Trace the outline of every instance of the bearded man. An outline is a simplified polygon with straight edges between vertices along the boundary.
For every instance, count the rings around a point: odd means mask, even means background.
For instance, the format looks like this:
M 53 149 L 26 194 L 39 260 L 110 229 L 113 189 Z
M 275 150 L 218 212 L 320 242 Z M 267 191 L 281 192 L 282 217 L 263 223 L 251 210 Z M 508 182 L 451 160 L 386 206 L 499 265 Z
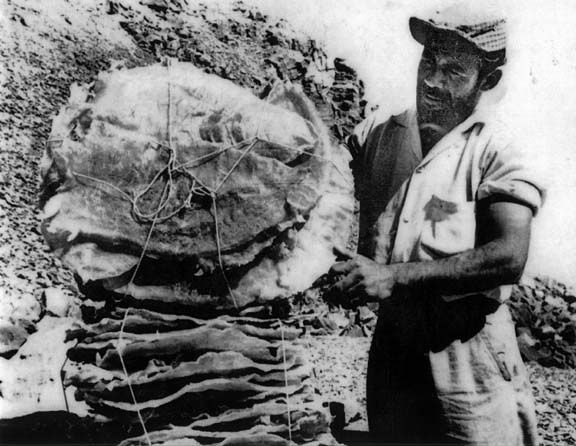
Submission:
M 536 444 L 535 412 L 529 383 L 516 341 L 513 321 L 505 302 L 510 292 L 509 285 L 519 282 L 528 255 L 531 222 L 542 203 L 543 190 L 493 110 L 479 108 L 480 97 L 499 83 L 506 58 L 506 20 L 469 13 L 468 5 L 461 4 L 425 20 L 412 17 L 409 24 L 413 37 L 424 46 L 418 70 L 416 108 L 383 120 L 369 119 L 360 125 L 349 139 L 360 204 L 360 237 L 358 253 L 340 252 L 348 259 L 333 265 L 333 272 L 342 276 L 334 288 L 338 293 L 361 294 L 379 302 L 379 313 L 369 358 L 367 392 L 369 427 L 376 444 L 454 444 L 504 446 Z

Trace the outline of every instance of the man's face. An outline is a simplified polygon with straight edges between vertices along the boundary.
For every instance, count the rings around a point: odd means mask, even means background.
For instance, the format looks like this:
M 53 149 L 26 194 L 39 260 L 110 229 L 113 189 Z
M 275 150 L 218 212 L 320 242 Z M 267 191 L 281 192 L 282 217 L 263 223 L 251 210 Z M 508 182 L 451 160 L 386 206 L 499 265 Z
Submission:
M 453 37 L 441 36 L 429 40 L 425 46 L 418 69 L 417 92 L 417 102 L 418 118 L 420 129 L 445 133 L 463 121 L 471 114 L 479 99 L 481 91 L 480 71 L 482 60 L 480 56 L 469 43 Z

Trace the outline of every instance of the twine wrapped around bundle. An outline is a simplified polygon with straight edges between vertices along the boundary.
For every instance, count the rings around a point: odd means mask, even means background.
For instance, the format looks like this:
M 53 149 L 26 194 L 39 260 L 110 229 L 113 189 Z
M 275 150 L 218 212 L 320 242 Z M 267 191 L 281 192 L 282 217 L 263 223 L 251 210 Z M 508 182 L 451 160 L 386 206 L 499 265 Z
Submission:
M 332 246 L 344 244 L 349 236 L 353 210 L 352 181 L 346 152 L 331 142 L 311 103 L 291 85 L 277 85 L 265 101 L 223 79 L 204 74 L 189 64 L 169 64 L 103 74 L 91 87 L 75 90 L 69 103 L 55 120 L 43 163 L 44 235 L 53 250 L 76 272 L 85 299 L 82 326 L 68 335 L 79 342 L 68 353 L 65 384 L 75 390 L 75 397 L 86 403 L 93 417 L 125 427 L 128 444 L 332 444 L 326 411 L 315 393 L 296 331 L 279 320 L 276 300 L 306 289 L 333 264 Z M 134 435 L 141 426 L 142 438 Z
M 201 72 L 189 64 L 177 63 L 167 67 L 159 65 L 103 74 L 91 87 L 74 89 L 70 102 L 55 119 L 43 163 L 44 221 L 42 231 L 51 248 L 78 274 L 83 283 L 100 283 L 108 290 L 140 300 L 151 297 L 178 304 L 227 308 L 288 296 L 308 288 L 333 262 L 332 246 L 346 243 L 353 213 L 352 182 L 346 150 L 331 143 L 326 129 L 309 101 L 293 86 L 278 84 L 264 101 L 230 82 Z M 146 243 L 146 254 L 133 283 L 127 283 Z M 231 287 L 239 302 L 232 302 L 227 284 Z M 155 229 L 148 239 L 152 223 Z

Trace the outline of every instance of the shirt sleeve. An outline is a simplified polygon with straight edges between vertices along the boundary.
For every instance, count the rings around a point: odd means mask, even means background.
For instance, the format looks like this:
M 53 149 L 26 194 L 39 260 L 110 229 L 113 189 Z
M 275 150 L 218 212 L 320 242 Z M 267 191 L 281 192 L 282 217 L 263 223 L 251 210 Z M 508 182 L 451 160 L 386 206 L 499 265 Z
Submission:
M 501 138 L 495 137 L 488 144 L 481 160 L 481 179 L 477 194 L 478 201 L 497 195 L 508 197 L 531 208 L 535 215 L 543 204 L 545 194 L 545 190 L 543 178 L 536 166 L 531 163 L 527 152 L 521 150 L 511 142 L 506 141 Z
M 370 136 L 377 126 L 388 121 L 391 116 L 390 112 L 384 108 L 382 107 L 372 112 L 362 121 L 357 125 L 351 135 L 346 140 L 346 145 L 354 160 L 361 159 L 363 156 L 366 149 L 366 145 Z
M 362 157 L 368 136 L 370 132 L 374 125 L 374 114 L 365 119 L 357 125 L 352 133 L 346 140 L 346 146 L 351 154 L 354 161 L 358 160 Z
M 346 147 L 350 153 L 352 158 L 349 164 L 355 181 L 355 198 L 360 200 L 360 190 L 362 189 L 363 161 L 365 155 L 368 138 L 372 129 L 373 129 L 375 122 L 374 114 L 372 114 L 357 125 L 351 135 L 346 139 L 345 144 Z

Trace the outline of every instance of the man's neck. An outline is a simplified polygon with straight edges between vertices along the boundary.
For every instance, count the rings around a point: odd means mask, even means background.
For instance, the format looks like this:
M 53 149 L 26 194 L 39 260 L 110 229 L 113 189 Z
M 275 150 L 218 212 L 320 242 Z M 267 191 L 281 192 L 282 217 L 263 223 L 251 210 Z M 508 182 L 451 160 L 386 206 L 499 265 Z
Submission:
M 433 124 L 425 124 L 423 125 L 419 125 L 419 132 L 421 143 L 422 154 L 424 158 L 436 144 L 448 133 L 452 130 L 452 128 L 448 129 L 444 127 Z
M 463 119 L 461 116 L 451 122 L 443 124 L 431 123 L 432 122 L 422 123 L 418 120 L 418 125 L 421 143 L 422 154 L 424 158 L 443 137 L 468 119 L 474 113 L 474 109 L 465 114 Z

